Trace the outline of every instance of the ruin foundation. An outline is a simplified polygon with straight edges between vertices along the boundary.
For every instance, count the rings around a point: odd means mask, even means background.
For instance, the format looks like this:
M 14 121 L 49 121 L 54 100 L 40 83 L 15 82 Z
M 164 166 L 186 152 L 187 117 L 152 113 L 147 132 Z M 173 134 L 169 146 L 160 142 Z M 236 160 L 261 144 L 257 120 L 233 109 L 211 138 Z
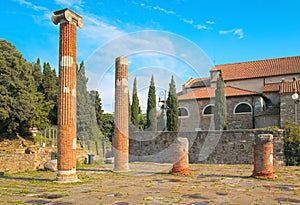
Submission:
M 254 147 L 254 168 L 252 176 L 255 178 L 263 178 L 272 179 L 277 178 L 274 171 L 273 164 L 274 164 L 273 159 L 273 135 L 271 134 L 261 134 L 256 137 Z
M 171 171 L 169 172 L 173 174 L 186 175 L 190 174 L 189 164 L 188 153 L 189 144 L 187 139 L 188 138 L 178 137 L 175 141 L 173 145 L 173 167 Z

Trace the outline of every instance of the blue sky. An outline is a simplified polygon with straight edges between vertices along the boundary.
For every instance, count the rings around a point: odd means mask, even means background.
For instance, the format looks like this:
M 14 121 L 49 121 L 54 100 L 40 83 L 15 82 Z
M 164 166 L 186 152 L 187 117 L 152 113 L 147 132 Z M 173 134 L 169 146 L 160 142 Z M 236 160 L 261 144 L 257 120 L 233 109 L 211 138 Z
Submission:
M 182 90 L 180 85 L 191 77 L 208 77 L 210 68 L 214 64 L 221 64 L 300 55 L 300 14 L 300 2 L 296 0 L 251 0 L 246 1 L 236 0 L 172 0 L 168 1 L 148 0 L 103 0 L 99 1 L 77 0 L 6 0 L 0 2 L 0 13 L 1 21 L 0 37 L 13 43 L 29 62 L 33 62 L 39 57 L 42 62 L 50 62 L 52 68 L 58 68 L 58 37 L 59 27 L 51 22 L 51 16 L 54 11 L 68 7 L 83 17 L 85 27 L 77 30 L 77 60 L 86 62 L 90 89 L 98 89 L 106 112 L 113 112 L 113 83 L 114 79 L 113 59 L 119 55 L 129 55 L 129 86 L 135 76 L 137 78 L 142 108 L 145 109 L 145 101 L 151 74 L 153 74 L 158 88 L 158 95 L 162 90 L 167 89 L 171 74 L 175 76 L 178 91 Z M 100 57 L 99 61 L 95 61 L 103 52 L 110 53 L 110 58 Z M 131 45 L 123 45 L 124 40 L 130 39 Z M 104 67 L 96 67 L 103 61 L 107 61 Z M 179 46 L 185 46 L 184 50 L 178 51 Z M 193 58 L 185 58 L 184 55 L 191 55 Z M 153 38 L 148 39 L 149 33 Z M 199 59 L 198 64 L 193 62 Z M 122 49 L 117 46 L 121 44 Z M 132 49 L 132 44 L 136 46 Z

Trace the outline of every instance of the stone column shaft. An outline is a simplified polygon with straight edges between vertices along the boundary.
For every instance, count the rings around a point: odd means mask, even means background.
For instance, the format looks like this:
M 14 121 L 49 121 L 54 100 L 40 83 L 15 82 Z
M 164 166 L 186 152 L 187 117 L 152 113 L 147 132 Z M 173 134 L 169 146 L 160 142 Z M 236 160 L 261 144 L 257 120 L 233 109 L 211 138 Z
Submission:
M 63 9 L 53 13 L 52 20 L 55 24 L 60 23 L 59 52 L 59 81 L 58 104 L 58 168 L 57 181 L 62 182 L 71 182 L 78 181 L 76 173 L 76 147 L 77 143 L 76 128 L 76 75 L 77 71 L 76 60 L 76 26 L 83 27 L 83 23 L 80 16 L 68 9 Z
M 186 175 L 190 174 L 189 163 L 188 155 L 189 143 L 187 138 L 179 137 L 178 137 L 174 143 L 173 146 L 173 167 L 171 171 L 169 172 L 173 174 Z
M 252 176 L 256 178 L 266 178 L 273 179 L 277 177 L 275 174 L 273 166 L 274 162 L 273 161 L 273 135 L 271 134 L 261 134 L 257 136 L 256 136 L 254 148 L 254 168 Z
M 128 113 L 128 58 L 123 56 L 116 58 L 115 65 L 116 70 L 115 73 L 115 125 L 113 141 L 114 155 L 114 171 L 120 171 L 120 172 L 129 170 L 128 160 L 129 146 L 129 141 L 128 137 L 129 133 L 128 128 L 129 123 L 128 122 L 129 118 Z

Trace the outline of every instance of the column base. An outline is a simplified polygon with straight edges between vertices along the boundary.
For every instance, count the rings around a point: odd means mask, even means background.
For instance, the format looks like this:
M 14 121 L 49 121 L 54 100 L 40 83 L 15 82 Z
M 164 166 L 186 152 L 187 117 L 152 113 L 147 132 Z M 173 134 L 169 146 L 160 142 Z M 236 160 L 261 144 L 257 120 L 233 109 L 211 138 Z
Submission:
M 127 163 L 126 165 L 122 166 L 115 166 L 113 170 L 113 172 L 129 172 L 130 171 L 129 166 Z
M 256 172 L 251 175 L 251 177 L 261 179 L 274 179 L 278 177 L 275 173 L 274 171 L 258 171 L 260 172 Z
M 183 175 L 189 175 L 191 172 L 189 168 L 190 167 L 173 167 L 171 171 L 169 172 L 170 174 Z
M 57 176 L 55 182 L 60 183 L 72 183 L 81 181 L 77 178 L 76 169 L 77 168 L 70 170 L 58 170 Z

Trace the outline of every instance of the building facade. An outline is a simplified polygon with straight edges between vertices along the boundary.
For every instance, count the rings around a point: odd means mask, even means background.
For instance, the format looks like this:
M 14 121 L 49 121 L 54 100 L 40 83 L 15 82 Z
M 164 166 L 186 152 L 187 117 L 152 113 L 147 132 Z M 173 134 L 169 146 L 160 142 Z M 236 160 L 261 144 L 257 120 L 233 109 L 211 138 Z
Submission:
M 225 93 L 227 105 L 227 115 L 228 129 L 247 129 L 260 128 L 270 126 L 276 126 L 283 127 L 286 121 L 295 121 L 300 122 L 300 116 L 297 108 L 300 107 L 291 97 L 294 92 L 300 92 L 300 81 L 296 79 L 300 77 L 300 56 L 246 62 L 229 64 L 217 65 L 211 69 L 209 78 L 191 78 L 182 86 L 182 90 L 178 95 L 180 115 L 179 120 L 181 131 L 205 130 L 214 129 L 214 122 L 213 118 L 216 82 L 221 71 L 225 84 Z

